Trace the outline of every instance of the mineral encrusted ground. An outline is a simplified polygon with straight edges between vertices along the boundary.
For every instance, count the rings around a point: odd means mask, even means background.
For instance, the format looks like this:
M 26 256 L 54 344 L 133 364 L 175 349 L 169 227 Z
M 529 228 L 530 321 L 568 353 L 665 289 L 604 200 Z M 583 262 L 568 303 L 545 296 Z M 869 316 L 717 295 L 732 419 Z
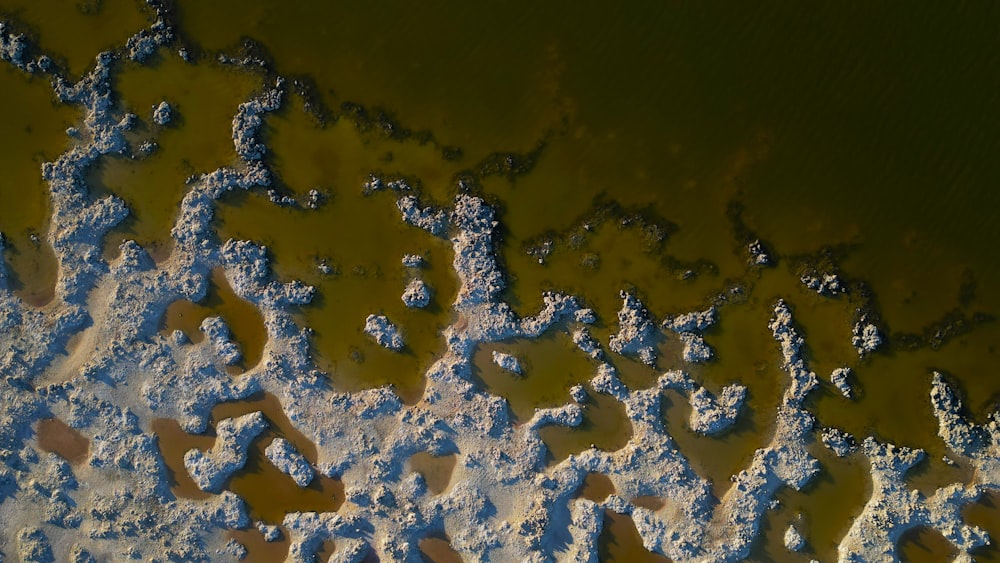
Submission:
M 0 328 L 3 366 L 0 438 L 0 542 L 4 556 L 25 561 L 108 560 L 193 561 L 237 557 L 247 551 L 229 540 L 225 530 L 256 527 L 271 541 L 283 535 L 273 522 L 252 522 L 243 500 L 226 488 L 226 478 L 245 463 L 248 444 L 268 424 L 259 412 L 218 422 L 214 447 L 186 454 L 185 465 L 200 488 L 216 493 L 201 501 L 176 496 L 150 426 L 154 418 L 175 418 L 188 433 L 205 433 L 213 406 L 264 391 L 278 397 L 291 423 L 316 445 L 317 461 L 312 466 L 288 442 L 274 440 L 266 457 L 303 486 L 316 472 L 342 480 L 347 499 L 337 512 L 289 512 L 281 523 L 290 540 L 289 561 L 309 561 L 324 540 L 335 540 L 334 561 L 362 561 L 370 552 L 387 561 L 419 561 L 418 540 L 445 533 L 454 549 L 469 561 L 594 561 L 605 509 L 631 516 L 646 547 L 678 561 L 729 561 L 746 557 L 779 488 L 804 488 L 822 468 L 806 447 L 820 432 L 805 404 L 819 380 L 808 366 L 790 305 L 777 301 L 769 327 L 786 379 L 770 442 L 757 450 L 720 499 L 680 451 L 663 424 L 664 389 L 684 394 L 692 406 L 690 429 L 707 434 L 726 431 L 740 416 L 747 389 L 737 383 L 712 391 L 683 371 L 666 372 L 649 388 L 628 388 L 587 326 L 598 319 L 573 296 L 546 292 L 538 315 L 520 318 L 503 299 L 505 277 L 497 257 L 495 210 L 462 182 L 448 208 L 427 208 L 406 185 L 371 179 L 365 190 L 392 189 L 403 221 L 451 241 L 460 288 L 452 309 L 459 320 L 443 331 L 443 354 L 426 372 L 423 400 L 408 407 L 387 387 L 350 394 L 333 389 L 309 356 L 308 328 L 297 325 L 292 312 L 312 299 L 315 290 L 299 282 L 279 283 L 272 274 L 265 249 L 244 240 L 215 241 L 210 224 L 218 198 L 232 190 L 266 190 L 271 180 L 259 131 L 269 113 L 282 106 L 284 80 L 238 107 L 231 132 L 239 163 L 191 178 L 174 229 L 172 255 L 158 266 L 138 244 L 126 240 L 114 262 L 106 262 L 101 251 L 102 236 L 129 214 L 123 202 L 112 196 L 93 201 L 82 178 L 98 156 L 130 151 L 125 135 L 137 118 L 120 112 L 112 102 L 110 70 L 116 58 L 144 59 L 173 39 L 159 4 L 150 0 L 159 20 L 116 51 L 99 55 L 91 72 L 74 85 L 61 76 L 47 57 L 28 58 L 28 43 L 0 25 L 0 58 L 27 73 L 51 73 L 57 98 L 86 111 L 70 150 L 42 168 L 53 212 L 47 237 L 60 263 L 55 301 L 41 310 L 22 304 L 0 276 Z M 1000 427 L 995 419 L 982 426 L 969 421 L 953 388 L 937 373 L 928 395 L 940 424 L 940 435 L 956 456 L 975 465 L 975 483 L 945 486 L 928 496 L 907 487 L 903 476 L 924 454 L 864 437 L 861 448 L 871 467 L 873 494 L 839 546 L 842 561 L 891 561 L 901 534 L 917 526 L 930 526 L 946 536 L 968 561 L 967 552 L 989 541 L 983 530 L 963 524 L 960 510 L 986 490 L 1000 488 Z M 591 448 L 549 467 L 540 427 L 580 425 L 589 392 L 577 385 L 565 406 L 538 410 L 527 424 L 513 425 L 504 401 L 474 385 L 471 357 L 479 344 L 518 338 L 537 338 L 560 325 L 568 326 L 581 353 L 600 361 L 589 387 L 622 403 L 632 430 L 628 443 L 616 452 Z M 204 297 L 211 270 L 221 267 L 235 292 L 261 310 L 268 336 L 262 361 L 237 379 L 225 369 L 241 357 L 222 319 L 205 320 L 201 343 L 158 333 L 157 321 L 171 301 Z M 655 366 L 659 342 L 678 337 L 689 363 L 713 358 L 702 334 L 725 319 L 725 308 L 670 316 L 658 324 L 636 294 L 623 291 L 617 329 L 606 348 Z M 31 424 L 55 416 L 91 440 L 89 457 L 79 466 L 39 450 Z M 448 489 L 434 495 L 421 475 L 403 470 L 417 452 L 458 455 Z M 373 313 L 368 319 L 349 319 L 388 349 L 404 349 L 402 333 L 388 318 Z M 876 353 L 882 340 L 875 324 L 863 319 L 845 330 L 861 355 Z M 599 503 L 574 494 L 590 472 L 608 476 L 616 491 Z M 852 455 L 854 438 L 831 428 L 820 439 L 839 455 Z M 790 527 L 785 538 L 789 549 L 799 549 L 809 539 Z M 771 262 L 761 244 L 749 246 L 755 266 Z M 651 495 L 664 501 L 655 511 L 630 501 Z M 415 271 L 423 260 L 407 255 L 402 263 Z M 78 334 L 68 357 L 59 353 Z

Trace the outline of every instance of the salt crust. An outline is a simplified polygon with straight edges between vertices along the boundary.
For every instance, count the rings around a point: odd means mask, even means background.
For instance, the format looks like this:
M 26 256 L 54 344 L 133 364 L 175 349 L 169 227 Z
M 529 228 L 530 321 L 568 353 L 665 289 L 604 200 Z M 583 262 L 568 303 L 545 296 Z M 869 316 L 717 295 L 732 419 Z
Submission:
M 538 315 L 520 319 L 501 298 L 505 280 L 496 258 L 494 209 L 462 186 L 449 209 L 428 208 L 404 189 L 397 203 L 404 221 L 451 241 L 460 288 L 452 309 L 462 321 L 444 330 L 446 352 L 426 373 L 427 385 L 422 402 L 405 407 L 387 387 L 350 394 L 332 390 L 309 356 L 308 331 L 293 322 L 292 308 L 310 302 L 315 290 L 299 282 L 279 283 L 272 276 L 265 249 L 246 241 L 214 241 L 210 226 L 217 198 L 229 191 L 266 187 L 271 183 L 258 130 L 283 97 L 283 79 L 239 107 L 232 130 L 239 166 L 191 177 L 172 236 L 175 246 L 169 259 L 158 267 L 138 244 L 126 240 L 117 259 L 107 264 L 100 249 L 103 235 L 127 216 L 125 205 L 112 195 L 92 202 L 82 178 L 98 156 L 129 151 L 124 134 L 136 117 L 118 114 L 112 101 L 110 67 L 121 56 L 142 61 L 173 38 L 161 4 L 149 1 L 158 19 L 116 51 L 99 55 L 91 71 L 74 85 L 55 73 L 52 80 L 59 100 L 83 108 L 84 118 L 71 149 L 41 169 L 50 191 L 51 224 L 47 237 L 60 265 L 55 301 L 41 310 L 24 305 L 8 288 L 6 274 L 0 275 L 0 325 L 3 366 L 0 437 L 0 538 L 23 561 L 126 559 L 204 561 L 243 555 L 247 550 L 227 537 L 224 530 L 251 526 L 243 500 L 228 490 L 199 501 L 174 496 L 150 426 L 153 418 L 173 418 L 192 434 L 205 431 L 212 406 L 266 390 L 279 398 L 292 424 L 316 444 L 320 472 L 343 480 L 347 500 L 337 513 L 290 513 L 281 522 L 291 541 L 289 561 L 308 561 L 324 539 L 336 540 L 335 561 L 358 561 L 372 551 L 385 560 L 419 560 L 418 539 L 446 531 L 453 546 L 466 560 L 593 561 L 604 509 L 631 515 L 646 547 L 678 561 L 732 561 L 745 557 L 780 487 L 802 488 L 821 468 L 806 448 L 815 422 L 802 403 L 818 382 L 799 353 L 803 342 L 793 325 L 791 308 L 779 300 L 770 323 L 788 377 L 771 439 L 736 476 L 723 498 L 713 498 L 709 481 L 697 475 L 664 428 L 660 414 L 664 388 L 686 394 L 693 406 L 691 429 L 722 431 L 736 419 L 746 390 L 733 384 L 715 396 L 681 371 L 664 374 L 653 389 L 628 389 L 609 364 L 601 363 L 590 386 L 621 401 L 632 427 L 632 439 L 619 451 L 587 450 L 548 468 L 538 429 L 548 424 L 577 425 L 584 405 L 539 409 L 529 423 L 512 426 L 503 400 L 476 389 L 471 376 L 471 357 L 478 344 L 514 338 L 536 338 L 559 323 L 585 323 L 592 318 L 573 296 L 546 292 Z M 873 495 L 838 547 L 843 561 L 891 561 L 898 537 L 915 526 L 933 526 L 960 549 L 959 560 L 989 539 L 982 530 L 962 524 L 960 510 L 987 488 L 1000 488 L 1000 431 L 995 420 L 981 426 L 968 421 L 953 389 L 935 373 L 930 395 L 942 437 L 957 456 L 972 461 L 977 482 L 945 486 L 928 497 L 905 486 L 904 475 L 923 453 L 866 438 L 861 446 L 872 472 Z M 171 301 L 204 297 L 210 270 L 221 266 L 235 292 L 261 310 L 268 337 L 261 362 L 237 379 L 224 369 L 237 357 L 222 319 L 207 321 L 202 343 L 159 334 L 156 322 Z M 216 491 L 265 424 L 258 412 L 218 423 L 215 446 L 184 460 L 198 482 Z M 626 294 L 611 349 L 655 364 L 657 327 L 636 296 Z M 38 449 L 31 424 L 54 415 L 91 439 L 88 458 L 78 467 Z M 409 456 L 422 450 L 437 454 L 461 452 L 448 491 L 435 496 L 417 474 L 402 471 Z M 57 72 L 48 56 L 31 57 L 28 43 L 0 24 L 0 58 L 27 73 Z M 600 503 L 573 497 L 586 473 L 607 474 L 617 491 Z M 852 332 L 860 355 L 881 345 L 877 327 L 862 319 Z M 658 511 L 634 506 L 628 499 L 650 494 L 664 500 Z M 69 355 L 59 354 L 74 335 L 80 335 Z

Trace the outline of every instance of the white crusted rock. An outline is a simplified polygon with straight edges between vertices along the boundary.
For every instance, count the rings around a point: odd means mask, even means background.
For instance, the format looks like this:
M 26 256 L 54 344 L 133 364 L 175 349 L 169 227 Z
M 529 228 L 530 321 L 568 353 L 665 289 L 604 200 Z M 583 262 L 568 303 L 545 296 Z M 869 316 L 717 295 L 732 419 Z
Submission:
M 388 318 L 383 315 L 378 315 L 372 314 L 367 317 L 364 329 L 365 333 L 371 336 L 381 346 L 389 350 L 398 351 L 402 350 L 405 346 L 405 342 L 401 332 Z
M 622 308 L 618 311 L 619 331 L 610 338 L 609 345 L 612 351 L 624 355 L 637 355 L 642 362 L 652 366 L 656 359 L 656 341 L 658 333 L 649 313 L 643 304 L 633 294 L 623 291 L 619 293 L 623 301 Z
M 184 464 L 192 479 L 203 491 L 217 493 L 221 492 L 222 486 L 234 472 L 242 468 L 246 462 L 249 445 L 267 426 L 266 420 L 260 410 L 237 418 L 228 418 L 219 422 L 216 429 L 217 437 L 214 446 L 206 452 L 196 449 L 189 450 L 184 456 Z
M 806 544 L 805 538 L 797 531 L 794 525 L 790 524 L 786 530 L 783 538 L 785 547 L 790 551 L 795 552 L 802 550 Z
M 494 350 L 492 353 L 492 359 L 495 364 L 501 368 L 515 375 L 523 375 L 523 369 L 520 360 L 516 357 L 510 354 Z
M 842 367 L 834 370 L 831 374 L 830 379 L 832 383 L 841 393 L 845 398 L 852 398 L 853 394 L 853 390 L 849 380 L 853 374 L 853 370 L 848 367 Z
M 161 126 L 167 125 L 172 120 L 172 107 L 165 101 L 161 101 L 158 105 L 153 108 L 152 118 L 154 123 Z
M 853 436 L 848 433 L 836 428 L 827 428 L 823 430 L 821 437 L 822 443 L 839 457 L 844 457 L 851 454 L 856 451 L 858 446 L 856 441 Z
M 412 308 L 423 308 L 430 304 L 431 298 L 431 290 L 421 279 L 412 279 L 407 285 L 401 298 L 406 306 Z
M 312 467 L 303 455 L 289 442 L 277 436 L 265 449 L 265 455 L 277 468 L 288 475 L 301 487 L 305 487 L 312 481 L 314 474 Z

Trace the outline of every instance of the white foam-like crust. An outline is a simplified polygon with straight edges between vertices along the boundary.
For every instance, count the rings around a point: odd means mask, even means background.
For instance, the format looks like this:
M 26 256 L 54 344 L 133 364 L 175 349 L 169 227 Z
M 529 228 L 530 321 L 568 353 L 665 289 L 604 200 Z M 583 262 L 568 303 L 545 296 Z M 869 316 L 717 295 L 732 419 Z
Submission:
M 402 334 L 398 327 L 383 315 L 370 314 L 366 319 L 364 328 L 364 332 L 369 335 L 381 346 L 390 350 L 397 351 L 401 350 L 405 347 L 405 342 Z
M 172 109 L 168 102 L 163 101 L 153 108 L 152 119 L 155 124 L 162 126 L 166 125 L 171 121 L 172 115 Z
M 207 492 L 218 493 L 231 475 L 245 465 L 250 444 L 267 426 L 267 422 L 260 410 L 235 418 L 228 418 L 219 422 L 216 427 L 217 437 L 212 448 L 207 451 L 192 449 L 184 454 L 184 465 L 191 478 L 200 489 Z
M 502 369 L 516 375 L 523 375 L 523 369 L 520 360 L 516 357 L 510 354 L 494 350 L 492 353 L 492 359 L 493 363 Z
M 280 470 L 288 475 L 301 487 L 307 487 L 314 477 L 314 471 L 306 458 L 288 441 L 280 437 L 276 437 L 265 449 L 265 457 Z
M 831 383 L 839 390 L 844 397 L 849 399 L 853 397 L 853 390 L 850 381 L 853 375 L 853 370 L 848 367 L 842 367 L 836 369 L 831 372 L 830 379 Z
M 806 544 L 806 540 L 797 530 L 794 525 L 790 524 L 786 529 L 783 538 L 783 543 L 787 550 L 795 552 L 802 550 Z
M 714 398 L 688 377 L 668 373 L 651 389 L 628 389 L 609 364 L 601 364 L 590 385 L 622 403 L 633 431 L 629 442 L 617 452 L 590 449 L 548 468 L 538 429 L 547 424 L 577 425 L 584 404 L 538 410 L 528 424 L 512 425 L 504 402 L 472 384 L 471 357 L 478 344 L 513 338 L 535 338 L 562 321 L 588 322 L 574 297 L 546 292 L 538 315 L 520 319 L 501 298 L 505 283 L 494 250 L 495 211 L 481 199 L 461 190 L 449 209 L 431 209 L 404 195 L 398 202 L 404 220 L 451 241 L 460 288 L 452 309 L 460 320 L 444 331 L 445 354 L 427 370 L 423 400 L 405 407 L 388 387 L 347 394 L 332 390 L 309 356 L 308 331 L 293 321 L 292 308 L 309 302 L 315 290 L 301 283 L 275 281 L 264 249 L 247 241 L 214 241 L 210 225 L 217 199 L 227 192 L 269 185 L 271 176 L 262 161 L 266 149 L 256 134 L 268 113 L 281 105 L 283 81 L 241 105 L 233 122 L 233 140 L 241 163 L 191 178 L 173 231 L 174 247 L 169 259 L 158 267 L 134 242 L 123 243 L 119 258 L 109 264 L 102 258 L 101 237 L 128 214 L 122 202 L 111 195 L 92 202 L 81 178 L 97 156 L 128 150 L 123 132 L 135 121 L 113 109 L 109 71 L 115 56 L 142 59 L 171 36 L 160 17 L 116 52 L 99 56 L 92 71 L 74 85 L 57 76 L 53 83 L 60 101 L 82 107 L 85 116 L 70 150 L 42 168 L 50 192 L 51 224 L 47 236 L 60 264 L 54 302 L 40 310 L 24 305 L 0 277 L 0 330 L 4 375 L 0 405 L 0 540 L 23 560 L 162 559 L 205 561 L 242 553 L 224 531 L 251 525 L 241 498 L 226 490 L 203 501 L 174 497 L 150 424 L 157 418 L 176 418 L 187 432 L 204 432 L 212 406 L 264 390 L 278 397 L 292 424 L 316 445 L 320 471 L 343 480 L 347 499 L 337 513 L 290 513 L 283 520 L 291 541 L 289 561 L 308 561 L 324 539 L 335 540 L 338 561 L 362 560 L 371 549 L 384 560 L 418 560 L 418 539 L 442 531 L 465 560 L 594 560 L 604 509 L 631 515 L 646 547 L 678 561 L 733 561 L 745 557 L 780 487 L 802 488 L 820 469 L 806 449 L 815 420 L 801 405 L 817 381 L 798 352 L 804 342 L 794 328 L 789 306 L 778 301 L 770 325 L 788 377 L 772 435 L 719 500 L 682 454 L 662 424 L 662 386 L 684 392 L 707 420 L 732 419 L 738 385 Z M 863 448 L 873 470 L 873 496 L 839 547 L 842 560 L 891 559 L 899 534 L 915 525 L 934 526 L 965 553 L 988 539 L 983 531 L 962 524 L 959 511 L 985 487 L 1000 488 L 996 422 L 981 427 L 966 421 L 949 387 L 936 376 L 931 397 L 944 438 L 956 454 L 973 460 L 977 483 L 946 486 L 929 498 L 905 488 L 902 475 L 920 454 L 867 439 Z M 260 363 L 236 379 L 224 371 L 233 358 L 218 325 L 206 327 L 216 334 L 196 345 L 158 332 L 157 321 L 171 301 L 203 297 L 211 269 L 221 267 L 235 292 L 261 310 L 268 337 Z M 46 416 L 56 416 L 91 439 L 87 461 L 73 468 L 54 454 L 40 454 L 30 425 Z M 626 295 L 612 349 L 654 360 L 656 328 L 639 301 Z M 434 495 L 419 475 L 402 470 L 411 455 L 417 452 L 460 453 L 448 490 Z M 26 59 L 26 42 L 0 26 L 0 58 L 27 72 L 46 72 L 51 62 Z M 607 474 L 617 491 L 601 503 L 573 497 L 587 473 Z M 649 494 L 664 500 L 658 511 L 633 506 L 628 499 Z M 876 348 L 870 330 L 861 325 L 859 352 Z M 75 334 L 78 340 L 68 357 L 58 354 Z
M 407 307 L 414 308 L 423 308 L 430 304 L 431 298 L 431 291 L 424 281 L 420 279 L 414 278 L 409 281 L 401 297 L 402 300 Z

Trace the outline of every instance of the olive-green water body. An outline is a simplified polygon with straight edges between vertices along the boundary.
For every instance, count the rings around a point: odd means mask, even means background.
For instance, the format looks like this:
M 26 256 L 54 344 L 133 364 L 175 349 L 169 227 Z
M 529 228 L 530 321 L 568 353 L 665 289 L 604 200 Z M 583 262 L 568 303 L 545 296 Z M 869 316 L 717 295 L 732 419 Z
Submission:
M 16 30 L 27 32 L 34 44 L 68 71 L 69 78 L 76 79 L 85 73 L 93 66 L 96 56 L 102 52 L 122 47 L 130 36 L 151 23 L 151 12 L 141 0 L 82 0 L 74 2 L 41 2 L 30 0 L 3 0 L 0 4 L 0 18 L 14 20 Z
M 41 163 L 54 160 L 70 146 L 65 129 L 76 124 L 81 116 L 74 109 L 57 103 L 48 80 L 40 76 L 30 76 L 5 63 L 0 70 L 0 131 L 0 167 L 4 171 L 0 181 L 0 228 L 5 240 L 4 257 L 9 267 L 9 284 L 24 301 L 35 306 L 45 305 L 53 297 L 58 265 L 46 237 L 50 210 L 48 186 L 42 179 Z
M 451 546 L 450 541 L 447 537 L 433 536 L 419 540 L 419 549 L 421 553 L 421 560 L 430 563 L 462 563 L 463 559 Z
M 257 3 L 186 3 L 181 4 L 182 28 L 209 48 L 234 45 L 244 33 L 262 40 L 282 71 L 315 70 L 321 92 L 395 110 L 406 125 L 431 128 L 442 142 L 465 146 L 469 163 L 490 150 L 534 147 L 542 134 L 558 123 L 534 172 L 495 190 L 505 196 L 513 243 L 568 226 L 602 190 L 631 205 L 650 205 L 681 227 L 671 243 L 722 264 L 731 248 L 700 248 L 699 227 L 721 237 L 723 202 L 739 190 L 747 201 L 747 220 L 779 252 L 809 252 L 835 242 L 862 242 L 843 265 L 848 274 L 872 281 L 891 328 L 917 330 L 950 308 L 959 271 L 970 266 L 983 288 L 996 287 L 995 254 L 990 245 L 992 156 L 995 152 L 996 104 L 988 104 L 997 75 L 994 42 L 995 7 L 966 4 L 916 7 L 902 14 L 883 6 L 824 7 L 670 5 L 609 10 L 578 5 L 510 6 L 496 14 L 477 6 L 404 8 L 319 6 L 280 10 Z M 930 364 L 954 371 L 966 388 L 997 389 L 986 376 L 993 364 L 986 345 L 967 354 L 926 355 L 919 374 Z M 926 401 L 927 377 L 915 383 L 885 359 L 891 383 L 904 385 L 907 401 Z M 860 403 L 891 427 L 903 401 L 874 401 L 869 393 Z M 686 189 L 714 202 L 682 213 L 676 206 Z M 538 287 L 515 288 L 523 303 L 538 297 Z M 566 193 L 557 209 L 539 204 Z M 975 305 L 995 313 L 986 294 Z M 520 231 L 513 217 L 532 217 Z M 850 404 L 830 394 L 828 405 Z M 529 181 L 547 189 L 518 189 Z M 224 30 L 214 22 L 235 18 Z
M 266 245 L 280 280 L 298 279 L 318 288 L 313 302 L 301 309 L 301 322 L 313 330 L 312 344 L 321 365 L 329 371 L 337 389 L 350 392 L 392 383 L 405 402 L 418 401 L 424 387 L 423 372 L 445 348 L 439 332 L 452 321 L 449 306 L 454 299 L 457 281 L 452 268 L 450 243 L 402 222 L 392 193 L 363 194 L 362 185 L 372 171 L 387 169 L 404 174 L 408 169 L 395 167 L 421 160 L 431 167 L 444 160 L 416 142 L 380 142 L 367 136 L 346 119 L 320 128 L 296 105 L 268 119 L 266 131 L 273 166 L 285 189 L 300 197 L 316 187 L 328 195 L 318 209 L 275 207 L 263 193 L 239 194 L 222 199 L 217 215 L 218 237 L 252 240 Z M 384 314 L 403 331 L 407 347 L 397 353 L 380 347 L 363 330 L 368 314 Z M 411 278 L 420 278 L 432 289 L 431 305 L 422 309 L 408 309 L 400 298 Z M 423 255 L 425 266 L 407 270 L 400 262 L 405 254 Z M 384 155 L 389 152 L 406 158 L 386 160 Z M 330 269 L 328 274 L 320 270 L 321 263 Z
M 181 330 L 193 343 L 201 342 L 204 337 L 200 330 L 201 323 L 208 317 L 219 316 L 226 322 L 230 332 L 230 337 L 240 346 L 241 356 L 238 369 L 248 369 L 256 365 L 261 358 L 267 339 L 267 334 L 263 318 L 256 306 L 236 295 L 229 284 L 222 269 L 218 267 L 211 272 L 205 298 L 196 303 L 186 300 L 178 300 L 168 306 L 161 323 L 163 335 L 169 335 L 175 330 Z
M 57 418 L 47 418 L 39 421 L 36 425 L 36 436 L 39 447 L 45 451 L 55 453 L 74 465 L 78 465 L 86 460 L 90 445 L 89 440 L 78 431 Z
M 809 445 L 809 451 L 820 462 L 820 473 L 800 491 L 787 488 L 780 491 L 776 497 L 780 504 L 778 510 L 767 512 L 761 526 L 761 534 L 753 544 L 750 559 L 754 561 L 784 561 L 817 559 L 821 561 L 837 561 L 837 547 L 856 516 L 860 515 L 871 494 L 871 484 L 868 465 L 862 454 L 857 452 L 845 458 L 839 458 L 816 441 Z M 794 525 L 807 541 L 807 545 L 798 556 L 789 553 L 784 545 L 784 535 L 789 525 Z
M 576 347 L 565 331 L 557 331 L 533 340 L 518 340 L 480 346 L 473 358 L 473 378 L 485 391 L 506 399 L 513 420 L 519 424 L 529 421 L 538 408 L 558 407 L 572 402 L 569 391 L 572 386 L 586 383 L 596 375 L 597 363 Z M 588 397 L 582 405 L 583 419 L 578 427 L 552 425 L 541 427 L 539 434 L 548 449 L 550 461 L 557 462 L 593 446 L 603 450 L 612 451 L 619 449 L 627 443 L 632 433 L 631 425 L 626 416 L 624 406 L 611 396 L 595 392 L 589 385 L 585 385 Z M 493 351 L 511 354 L 520 360 L 524 374 L 519 375 L 503 370 L 492 361 Z
M 602 531 L 598 539 L 598 557 L 600 561 L 615 561 L 643 563 L 658 563 L 669 562 L 669 559 L 659 554 L 652 553 L 646 549 L 631 517 L 627 515 L 618 514 L 610 510 L 605 510 Z
M 114 86 L 117 100 L 122 109 L 137 114 L 141 120 L 133 137 L 133 156 L 106 155 L 88 169 L 87 183 L 94 199 L 111 193 L 124 200 L 130 211 L 129 217 L 105 237 L 105 255 L 110 258 L 116 256 L 121 242 L 126 239 L 136 240 L 159 262 L 167 258 L 172 248 L 171 229 L 178 215 L 181 201 L 188 190 L 186 179 L 192 175 L 210 172 L 222 166 L 235 166 L 238 161 L 231 138 L 232 120 L 240 104 L 248 100 L 262 85 L 260 77 L 247 71 L 209 61 L 191 64 L 165 49 L 143 66 L 127 61 L 115 69 Z M 152 121 L 152 111 L 162 100 L 171 105 L 172 118 L 168 124 L 161 127 Z M 158 145 L 149 155 L 141 155 L 138 144 L 152 140 Z

